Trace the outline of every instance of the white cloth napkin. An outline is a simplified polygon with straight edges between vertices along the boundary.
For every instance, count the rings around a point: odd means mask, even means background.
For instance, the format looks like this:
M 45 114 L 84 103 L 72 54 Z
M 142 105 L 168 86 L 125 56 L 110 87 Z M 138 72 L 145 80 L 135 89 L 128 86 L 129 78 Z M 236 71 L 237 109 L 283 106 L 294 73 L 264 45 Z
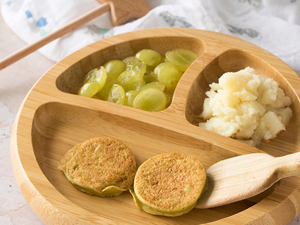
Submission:
M 72 32 L 50 43 L 39 50 L 45 56 L 55 61 L 58 61 L 75 51 L 87 45 L 103 38 L 127 32 L 149 28 L 166 27 L 184 27 L 215 31 L 231 35 L 253 43 L 267 50 L 275 55 L 288 64 L 293 70 L 300 71 L 300 0 L 147 0 L 152 9 L 147 15 L 139 19 L 121 26 L 113 27 L 111 23 L 109 12 L 104 14 Z M 47 34 L 50 33 L 73 20 L 95 8 L 101 4 L 94 0 L 0 0 L 2 13 L 4 19 L 7 24 L 17 35 L 27 43 L 32 43 Z

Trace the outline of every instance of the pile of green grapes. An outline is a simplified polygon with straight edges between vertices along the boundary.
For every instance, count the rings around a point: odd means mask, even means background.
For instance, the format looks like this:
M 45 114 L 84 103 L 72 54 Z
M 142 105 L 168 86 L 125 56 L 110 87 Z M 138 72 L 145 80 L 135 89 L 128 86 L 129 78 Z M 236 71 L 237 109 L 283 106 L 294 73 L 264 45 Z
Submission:
M 153 50 L 147 49 L 143 49 L 134 56 L 128 57 L 122 60 L 112 60 L 101 66 L 92 70 L 85 76 L 84 83 L 78 92 L 78 95 L 95 98 L 148 111 L 155 112 L 163 110 L 171 104 L 172 99 L 175 88 L 183 73 L 198 56 L 196 53 L 186 49 L 177 49 L 166 52 L 165 57 Z

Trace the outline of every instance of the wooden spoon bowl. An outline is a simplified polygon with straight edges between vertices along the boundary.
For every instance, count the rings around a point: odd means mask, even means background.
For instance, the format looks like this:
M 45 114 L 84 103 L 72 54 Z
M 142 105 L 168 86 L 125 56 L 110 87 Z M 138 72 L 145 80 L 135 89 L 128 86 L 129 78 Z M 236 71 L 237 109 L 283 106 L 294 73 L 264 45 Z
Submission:
M 242 40 L 225 35 L 207 31 L 179 28 L 170 28 L 166 29 L 155 29 L 132 32 L 104 39 L 79 50 L 58 63 L 45 74 L 31 90 L 20 109 L 14 127 L 11 147 L 13 167 L 17 181 L 26 200 L 38 216 L 47 224 L 223 224 L 289 224 L 299 212 L 300 195 L 298 191 L 300 184 L 300 177 L 291 177 L 283 179 L 280 186 L 269 190 L 254 198 L 212 209 L 194 209 L 188 214 L 174 218 L 170 218 L 150 215 L 136 208 L 132 198 L 128 192 L 113 198 L 103 198 L 87 195 L 74 188 L 57 168 L 58 163 L 64 154 L 73 146 L 90 138 L 100 136 L 111 136 L 124 141 L 130 148 L 135 156 L 138 166 L 149 158 L 158 154 L 174 151 L 197 156 L 206 168 L 221 160 L 242 154 L 266 152 L 273 156 L 281 156 L 298 151 L 300 133 L 299 126 L 299 96 L 300 80 L 296 74 L 284 63 L 273 55 L 258 47 Z M 276 139 L 255 148 L 198 127 L 199 117 L 204 99 L 210 83 L 217 80 L 224 72 L 236 71 L 247 66 L 252 67 L 262 74 L 274 78 L 291 98 L 293 102 L 292 108 L 294 116 L 286 131 L 281 133 Z M 168 108 L 160 112 L 152 113 L 95 99 L 78 96 L 76 93 L 82 84 L 85 74 L 91 69 L 99 66 L 112 59 L 122 59 L 133 54 L 146 47 L 162 53 L 175 48 L 184 48 L 192 50 L 200 56 L 184 73 L 175 91 L 172 103 Z

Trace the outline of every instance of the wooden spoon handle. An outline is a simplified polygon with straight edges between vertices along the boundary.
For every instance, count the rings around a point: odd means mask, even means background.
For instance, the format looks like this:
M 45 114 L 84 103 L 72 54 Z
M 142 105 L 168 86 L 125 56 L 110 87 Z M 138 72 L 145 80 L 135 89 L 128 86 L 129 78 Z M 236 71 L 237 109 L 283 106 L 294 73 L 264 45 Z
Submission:
M 97 17 L 110 10 L 110 6 L 109 3 L 105 3 L 91 11 L 85 14 L 66 25 L 55 31 L 47 35 L 36 42 L 32 44 L 27 46 L 11 55 L 7 57 L 0 61 L 0 70 L 1 70 L 6 67 L 19 60 L 40 48 L 54 40 L 72 31 L 88 22 Z
M 277 168 L 278 178 L 279 179 L 281 179 L 287 177 L 293 176 L 300 175 L 300 152 L 292 154 L 291 154 L 281 157 L 276 158 L 274 162 L 275 164 L 273 165 Z

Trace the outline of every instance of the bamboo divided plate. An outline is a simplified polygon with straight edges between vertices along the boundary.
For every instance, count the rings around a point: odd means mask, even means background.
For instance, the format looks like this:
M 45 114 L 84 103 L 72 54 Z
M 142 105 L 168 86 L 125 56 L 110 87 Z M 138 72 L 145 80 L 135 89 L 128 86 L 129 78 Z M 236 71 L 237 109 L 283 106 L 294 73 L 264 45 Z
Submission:
M 124 193 L 117 197 L 107 198 L 86 195 L 74 188 L 57 168 L 58 163 L 64 154 L 74 145 L 96 136 L 110 136 L 120 139 L 129 146 L 135 156 L 138 165 L 151 157 L 162 153 L 174 151 L 198 157 L 206 168 L 220 160 L 247 153 L 266 152 L 273 156 L 280 156 L 297 152 L 299 147 L 300 129 L 299 103 L 300 81 L 296 73 L 278 58 L 266 51 L 245 41 L 229 36 L 213 32 L 181 28 L 168 28 L 137 31 L 108 38 L 92 44 L 68 56 L 49 70 L 32 88 L 21 107 L 14 125 L 11 150 L 14 173 L 21 191 L 31 208 L 47 224 L 192 224 L 289 224 L 300 211 L 300 177 L 286 178 L 269 190 L 253 198 L 216 208 L 202 210 L 194 209 L 186 215 L 172 218 L 151 215 L 137 209 L 129 192 Z M 223 73 L 243 69 L 248 66 L 252 67 L 260 73 L 275 79 L 292 100 L 293 118 L 286 130 L 274 140 L 262 143 L 256 148 L 198 127 L 199 119 L 205 95 L 210 83 L 216 82 Z M 148 112 L 95 99 L 76 95 L 87 72 L 93 68 L 97 67 L 112 59 L 121 59 L 133 55 L 141 49 L 152 49 L 162 53 L 177 48 L 184 48 L 192 50 L 200 56 L 184 73 L 175 91 L 172 103 L 168 108 L 160 112 Z

